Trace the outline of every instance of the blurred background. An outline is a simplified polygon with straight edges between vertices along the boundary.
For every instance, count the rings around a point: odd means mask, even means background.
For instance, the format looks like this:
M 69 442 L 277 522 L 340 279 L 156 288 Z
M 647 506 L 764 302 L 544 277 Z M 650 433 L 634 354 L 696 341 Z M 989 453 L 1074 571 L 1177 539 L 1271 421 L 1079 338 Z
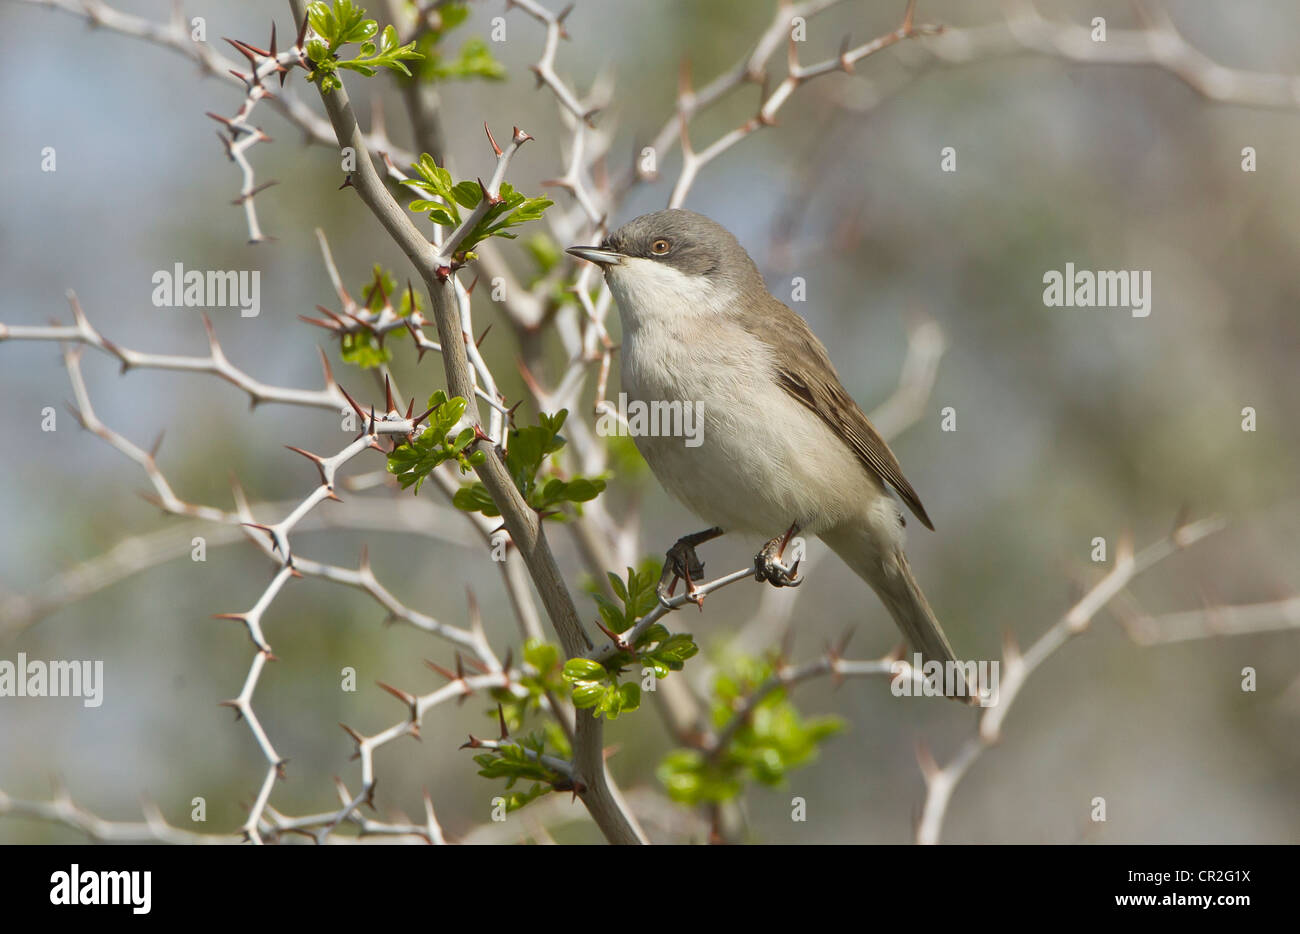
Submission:
M 911 564 L 961 656 L 997 659 L 1005 631 L 1027 646 L 1107 570 L 1125 531 L 1141 546 L 1167 534 L 1179 514 L 1225 516 L 1228 528 L 1143 575 L 1116 606 L 1152 614 L 1285 599 L 1300 586 L 1300 163 L 1294 158 L 1300 110 L 1213 103 L 1167 69 L 1077 62 L 1024 50 L 947 63 L 917 41 L 801 87 L 774 127 L 755 134 L 705 168 L 685 204 L 733 229 L 783 300 L 797 275 L 808 284 L 801 312 L 826 344 L 846 386 L 868 412 L 894 392 L 912 324 L 931 318 L 948 341 L 924 415 L 892 444 L 938 531 L 909 524 Z M 248 246 L 238 183 L 204 111 L 234 112 L 240 92 L 170 52 L 57 11 L 9 1 L 0 5 L 3 214 L 0 223 L 0 323 L 70 322 L 64 291 L 75 289 L 92 323 L 114 343 L 145 351 L 204 354 L 198 311 L 153 307 L 151 274 L 174 267 L 261 270 L 262 314 L 249 320 L 218 309 L 213 320 L 229 359 L 270 384 L 319 388 L 318 344 L 328 348 L 343 385 L 370 383 L 341 364 L 325 334 L 295 319 L 336 303 L 312 231 L 323 227 L 354 296 L 379 261 L 405 279 L 412 270 L 340 179 L 337 158 L 263 106 L 254 120 L 276 140 L 251 151 L 259 180 L 281 180 L 256 201 L 271 242 Z M 1300 842 L 1300 634 L 1295 630 L 1137 647 L 1106 611 L 1032 677 L 1005 722 L 1003 742 L 978 761 L 952 798 L 943 839 L 963 843 Z M 19 798 L 48 798 L 57 775 L 78 803 L 106 818 L 137 819 L 142 795 L 186 827 L 193 797 L 207 798 L 209 831 L 237 828 L 265 770 L 253 738 L 217 701 L 239 693 L 252 650 L 243 631 L 210 615 L 247 609 L 268 581 L 271 565 L 247 543 L 211 547 L 205 564 L 180 556 L 60 609 L 0 645 L 0 657 L 104 659 L 105 704 L 86 710 L 77 699 L 0 699 L 0 790 Z M 129 538 L 183 525 L 182 541 L 211 529 L 166 517 L 135 494 L 148 488 L 140 468 L 77 426 L 63 404 L 73 396 L 55 344 L 0 342 L 0 607 Z M 438 682 L 420 659 L 450 662 L 449 646 L 409 627 L 382 627 L 384 611 L 362 593 L 311 580 L 289 584 L 265 622 L 279 661 L 262 676 L 254 706 L 290 769 L 272 801 L 287 814 L 336 806 L 333 774 L 357 783 L 352 744 L 336 723 L 375 733 L 403 714 L 375 680 L 425 692 Z M 749 840 L 767 842 L 907 842 L 925 796 L 915 748 L 922 741 L 943 764 L 973 731 L 975 714 L 941 700 L 898 701 L 882 680 L 821 681 L 794 690 L 801 712 L 839 714 L 848 726 L 781 789 L 755 788 L 744 798 Z M 120 369 L 105 355 L 87 350 L 83 369 L 99 418 L 145 448 L 165 428 L 159 462 L 180 497 L 230 509 L 232 472 L 257 502 L 302 498 L 316 472 L 283 444 L 331 452 L 341 435 L 329 413 L 267 404 L 250 413 L 245 394 L 208 376 Z M 580 88 L 611 76 L 611 172 L 620 172 L 672 112 L 683 58 L 701 85 L 743 57 L 773 16 L 768 2 L 579 2 L 555 67 Z M 506 17 L 507 41 L 490 44 L 508 78 L 444 84 L 442 117 L 451 157 L 464 177 L 491 170 L 481 124 L 523 126 L 536 137 L 512 164 L 512 182 L 531 194 L 562 171 L 566 133 L 552 96 L 528 73 L 544 42 L 537 22 L 488 0 L 448 40 L 454 47 Z M 895 627 L 862 583 L 814 542 L 805 586 L 778 595 L 740 584 L 675 617 L 716 661 L 755 613 L 789 615 L 796 661 L 855 626 L 847 656 L 874 659 L 897 643 Z M 498 653 L 519 639 L 497 572 L 481 547 L 408 534 L 305 532 L 294 542 L 313 557 L 353 566 L 364 541 L 381 580 L 409 605 L 462 626 L 471 587 Z M 483 825 L 498 790 L 457 747 L 467 732 L 491 734 L 486 698 L 433 710 L 418 744 L 404 739 L 377 752 L 379 809 L 419 816 L 425 788 L 452 837 Z M 1300 8 L 1284 2 L 1188 2 L 1166 4 L 1187 42 L 1226 68 L 1300 76 Z M 1043 307 L 1043 273 L 1070 263 L 1083 270 L 1151 270 L 1153 310 Z M 801 60 L 810 62 L 897 27 L 903 2 L 849 1 L 811 22 Z M 611 767 L 623 787 L 658 794 L 653 768 L 672 742 L 649 708 L 610 725 Z M 648 556 L 699 524 L 635 471 L 606 494 L 615 515 L 640 497 Z M 274 14 L 283 46 L 294 30 L 285 4 L 187 3 L 220 36 L 263 42 Z M 675 150 L 613 213 L 611 227 L 666 204 L 681 159 Z M 749 85 L 692 124 L 697 150 L 753 115 L 759 90 Z M 1128 2 L 1041 4 L 1053 22 L 1140 27 Z M 922 0 L 917 19 L 960 27 L 1003 24 L 1000 5 Z M 510 400 L 525 394 L 509 329 L 500 326 L 482 349 Z M 389 134 L 412 146 L 391 81 L 348 81 L 364 119 L 373 89 L 385 88 Z M 0 842 L 80 840 L 66 827 L 6 816 Z M 443 385 L 437 360 L 416 367 L 406 343 L 393 366 L 418 399 Z M 558 840 L 596 840 L 580 805 L 551 805 Z M 703 552 L 713 574 L 747 565 L 753 548 L 724 539 Z M 571 537 L 554 528 L 549 535 L 574 582 L 584 573 Z M 169 3 L 121 2 L 120 8 L 165 21 Z M 499 315 L 483 289 L 475 293 L 476 328 Z M 343 666 L 358 669 L 356 693 L 338 690 Z M 466 526 L 450 509 L 440 519 L 453 540 Z M 807 822 L 789 820 L 794 795 L 808 800 Z M 41 431 L 43 407 L 58 409 L 58 431 Z M 44 147 L 56 148 L 57 172 L 39 170 Z M 1107 564 L 1091 561 L 1095 537 L 1108 541 Z M 1096 796 L 1107 799 L 1107 821 L 1088 819 Z M 955 149 L 957 172 L 940 171 L 942 148 Z M 1241 171 L 1246 146 L 1257 152 L 1257 172 Z M 1257 671 L 1257 691 L 1241 690 L 1245 667 Z M 1244 407 L 1256 410 L 1257 431 L 1242 431 Z M 942 408 L 955 409 L 956 431 L 942 431 Z

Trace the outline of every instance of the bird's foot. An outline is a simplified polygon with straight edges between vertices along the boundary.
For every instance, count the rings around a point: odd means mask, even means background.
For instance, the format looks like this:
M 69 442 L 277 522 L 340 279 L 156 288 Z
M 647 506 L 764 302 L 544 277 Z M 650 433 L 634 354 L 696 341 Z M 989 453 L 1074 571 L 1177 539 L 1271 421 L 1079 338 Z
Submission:
M 679 580 L 685 581 L 686 598 L 702 608 L 703 595 L 697 591 L 696 582 L 703 580 L 704 565 L 696 553 L 695 546 L 722 535 L 722 530 L 716 527 L 682 537 L 667 551 L 664 567 L 657 588 L 657 592 L 660 602 L 667 607 Z
M 759 581 L 767 581 L 776 587 L 799 586 L 804 580 L 797 572 L 801 560 L 797 557 L 791 565 L 786 565 L 782 559 L 791 539 L 798 531 L 798 524 L 793 524 L 785 534 L 769 541 L 755 557 L 755 579 Z

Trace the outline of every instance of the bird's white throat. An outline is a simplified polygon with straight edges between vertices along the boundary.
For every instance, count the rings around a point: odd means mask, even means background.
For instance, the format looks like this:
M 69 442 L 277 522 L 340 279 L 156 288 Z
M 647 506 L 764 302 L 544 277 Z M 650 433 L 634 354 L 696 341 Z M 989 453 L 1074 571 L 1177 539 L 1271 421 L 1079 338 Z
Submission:
M 617 303 L 625 332 L 635 330 L 652 322 L 678 327 L 703 317 L 717 316 L 736 296 L 735 290 L 723 286 L 708 277 L 688 275 L 665 263 L 643 258 L 625 257 L 620 265 L 609 267 L 607 281 Z

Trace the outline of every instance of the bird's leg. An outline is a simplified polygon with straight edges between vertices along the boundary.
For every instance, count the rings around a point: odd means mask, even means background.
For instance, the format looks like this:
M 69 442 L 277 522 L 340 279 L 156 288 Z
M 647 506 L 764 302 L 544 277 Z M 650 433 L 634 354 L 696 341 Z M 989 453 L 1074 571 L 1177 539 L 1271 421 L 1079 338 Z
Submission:
M 798 574 L 799 559 L 795 560 L 792 566 L 785 565 L 781 560 L 790 541 L 800 530 L 797 522 L 792 524 L 783 536 L 778 536 L 767 543 L 755 558 L 755 579 L 761 581 L 766 580 L 776 587 L 797 586 L 804 581 Z
M 673 593 L 678 579 L 685 580 L 687 597 L 702 607 L 702 597 L 696 595 L 695 581 L 702 580 L 704 567 L 695 551 L 694 547 L 725 534 L 721 528 L 714 527 L 702 531 L 683 536 L 667 551 L 665 563 L 657 589 L 660 601 L 666 604 Z

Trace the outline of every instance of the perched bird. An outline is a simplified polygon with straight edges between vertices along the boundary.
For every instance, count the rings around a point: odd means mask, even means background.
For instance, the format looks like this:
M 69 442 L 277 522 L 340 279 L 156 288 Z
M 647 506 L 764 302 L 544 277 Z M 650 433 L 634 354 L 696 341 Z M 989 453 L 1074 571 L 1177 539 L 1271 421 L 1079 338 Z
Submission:
M 891 487 L 925 527 L 934 527 L 893 453 L 840 382 L 826 350 L 803 319 L 769 293 L 754 261 L 727 228 L 698 213 L 674 208 L 637 217 L 608 236 L 599 246 L 571 246 L 568 253 L 600 265 L 617 304 L 622 324 L 621 381 L 630 402 L 691 403 L 704 419 L 697 445 L 657 434 L 633 435 L 637 447 L 664 488 L 712 528 L 681 538 L 670 550 L 659 592 L 662 598 L 682 577 L 691 595 L 702 570 L 694 547 L 730 531 L 770 539 L 755 559 L 755 576 L 776 586 L 795 586 L 803 579 L 782 560 L 790 539 L 801 532 L 818 536 L 874 590 L 906 637 L 926 661 L 954 661 L 954 652 L 911 571 L 903 549 L 905 519 L 887 489 Z

